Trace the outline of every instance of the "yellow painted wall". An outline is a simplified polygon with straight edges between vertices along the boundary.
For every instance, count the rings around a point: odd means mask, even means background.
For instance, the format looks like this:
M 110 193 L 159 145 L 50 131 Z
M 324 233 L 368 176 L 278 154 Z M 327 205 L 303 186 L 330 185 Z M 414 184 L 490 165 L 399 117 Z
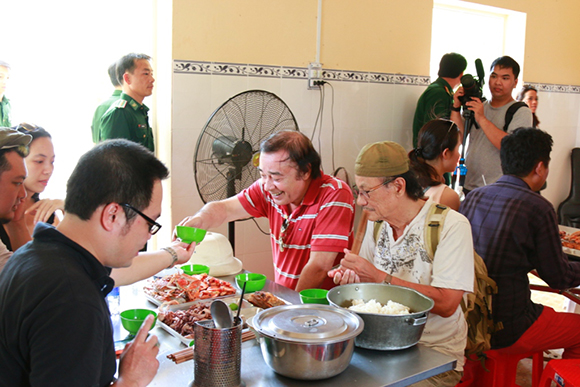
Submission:
M 305 67 L 316 59 L 317 18 L 318 0 L 174 0 L 174 35 L 173 46 L 175 59 L 276 65 Z M 358 0 L 354 1 L 336 0 L 323 0 L 321 60 L 325 68 L 424 75 L 429 73 L 432 0 Z
M 510 9 L 527 13 L 526 27 L 525 72 L 526 82 L 580 85 L 580 71 L 578 71 L 580 60 L 580 51 L 576 49 L 580 41 L 580 24 L 577 20 L 580 16 L 580 0 L 560 0 L 556 1 L 534 0 L 474 0 L 475 3 Z
M 294 0 L 288 1 L 266 0 L 174 0 L 174 35 L 173 39 L 174 59 L 277 65 L 306 67 L 310 61 L 314 61 L 316 50 L 316 27 L 317 1 L 307 0 Z
M 174 0 L 174 24 L 173 59 L 262 64 L 305 67 L 316 58 L 316 23 L 318 0 Z M 427 75 L 429 70 L 432 6 L 433 0 L 323 0 L 321 60 L 325 68 L 350 70 Z M 531 82 L 580 85 L 580 73 L 577 69 L 580 62 L 580 51 L 575 49 L 580 40 L 580 25 L 577 20 L 580 13 L 580 0 L 476 0 L 477 3 L 510 9 L 527 13 L 525 60 L 526 81 Z M 485 33 L 485 26 L 474 26 L 473 33 Z

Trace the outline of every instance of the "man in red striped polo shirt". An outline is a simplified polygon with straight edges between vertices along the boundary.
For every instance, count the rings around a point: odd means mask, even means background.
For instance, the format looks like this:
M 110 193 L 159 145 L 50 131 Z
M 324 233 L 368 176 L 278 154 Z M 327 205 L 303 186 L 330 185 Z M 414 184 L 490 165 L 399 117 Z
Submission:
M 321 171 L 321 159 L 308 138 L 298 131 L 279 131 L 261 143 L 259 169 L 261 178 L 236 196 L 220 201 L 207 203 L 196 215 L 186 218 L 179 224 L 206 229 L 210 229 L 230 221 L 252 217 L 265 217 L 269 219 L 276 283 L 298 291 L 307 288 L 331 288 L 333 284 L 327 273 L 344 255 L 343 250 L 352 244 L 354 213 L 354 200 L 352 192 L 346 183 Z

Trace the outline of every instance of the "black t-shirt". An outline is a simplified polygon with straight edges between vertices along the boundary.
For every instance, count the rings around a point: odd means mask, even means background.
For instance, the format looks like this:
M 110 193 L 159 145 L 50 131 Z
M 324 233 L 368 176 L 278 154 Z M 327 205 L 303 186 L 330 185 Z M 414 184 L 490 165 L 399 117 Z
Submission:
M 13 255 L 0 274 L 0 358 L 0 386 L 108 386 L 114 379 L 116 364 L 112 327 L 105 297 L 115 284 L 109 276 L 110 269 L 106 268 L 86 250 L 47 224 L 40 224 L 35 228 L 33 241 L 24 246 Z

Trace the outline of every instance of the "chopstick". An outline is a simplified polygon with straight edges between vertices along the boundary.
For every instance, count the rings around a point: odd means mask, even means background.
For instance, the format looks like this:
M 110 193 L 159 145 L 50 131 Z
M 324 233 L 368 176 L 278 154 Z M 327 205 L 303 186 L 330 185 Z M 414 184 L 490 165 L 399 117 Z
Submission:
M 181 350 L 171 354 L 167 355 L 167 358 L 175 362 L 175 364 L 179 364 L 186 361 L 193 360 L 194 354 L 194 347 L 188 347 L 188 348 Z M 247 332 L 242 332 L 242 336 L 241 341 L 243 342 L 251 340 L 255 338 L 255 334 L 251 331 L 245 331 Z
M 358 255 L 360 251 L 366 230 L 368 220 L 369 212 L 363 211 L 359 220 L 353 243 L 351 250 L 351 253 Z M 331 268 L 330 270 L 334 270 L 339 268 L 342 265 L 339 263 Z
M 363 211 L 359 220 L 353 243 L 351 250 L 351 253 L 358 255 L 363 241 L 367 225 L 369 213 L 367 211 Z

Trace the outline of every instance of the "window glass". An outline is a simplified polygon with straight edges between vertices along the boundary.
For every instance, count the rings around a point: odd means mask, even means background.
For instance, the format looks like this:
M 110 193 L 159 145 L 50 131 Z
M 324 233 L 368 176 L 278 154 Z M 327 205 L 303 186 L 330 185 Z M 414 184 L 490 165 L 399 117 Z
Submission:
M 485 84 L 488 81 L 491 63 L 498 57 L 508 55 L 514 58 L 523 69 L 523 50 L 525 39 L 525 17 L 524 13 L 466 2 L 449 0 L 445 1 L 434 1 L 432 28 L 432 37 L 430 75 L 432 80 L 436 79 L 441 57 L 447 52 L 458 52 L 468 60 L 468 65 L 465 72 L 477 76 L 474 61 L 481 58 L 485 74 Z M 489 89 L 484 85 L 483 92 L 486 97 L 490 98 Z M 521 73 L 519 78 L 523 79 Z
M 46 190 L 40 197 L 64 198 L 66 181 L 80 156 L 92 147 L 91 124 L 94 111 L 98 104 L 112 94 L 113 90 L 107 71 L 108 66 L 123 55 L 130 52 L 141 52 L 151 55 L 153 47 L 153 0 L 103 0 L 90 2 L 74 0 L 21 0 L 4 2 L 2 6 L 2 28 L 4 35 L 0 59 L 11 64 L 11 79 L 5 94 L 11 100 L 13 125 L 23 121 L 34 123 L 43 127 L 51 133 L 56 153 L 55 170 Z M 144 104 L 152 104 L 148 97 Z

